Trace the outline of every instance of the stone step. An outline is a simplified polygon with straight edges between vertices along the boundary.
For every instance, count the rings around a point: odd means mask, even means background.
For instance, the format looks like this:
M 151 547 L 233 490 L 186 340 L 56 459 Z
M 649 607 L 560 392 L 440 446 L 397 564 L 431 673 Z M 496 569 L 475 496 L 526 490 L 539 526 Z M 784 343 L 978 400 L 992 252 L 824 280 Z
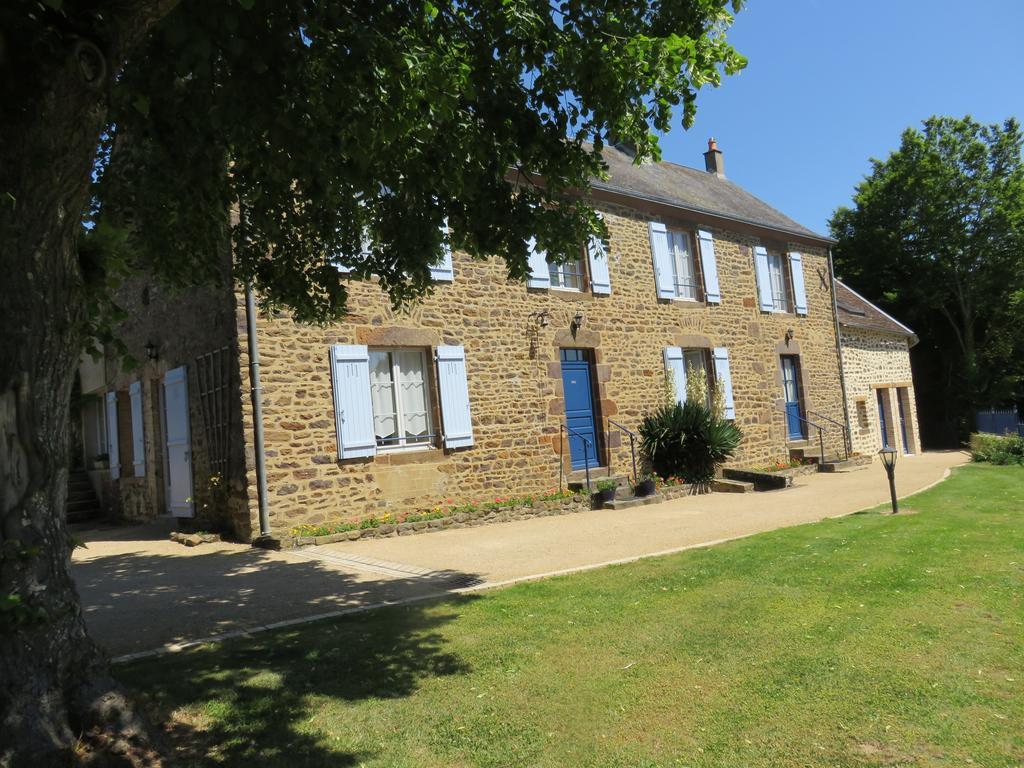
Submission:
M 750 493 L 755 491 L 755 487 L 754 483 L 745 481 L 721 478 L 714 480 L 712 484 L 712 491 L 722 493 Z
M 82 509 L 86 509 L 99 506 L 95 496 L 90 496 L 88 497 L 68 498 L 65 505 L 68 512 L 74 511 Z
M 94 519 L 100 517 L 103 511 L 97 506 L 93 507 L 67 511 L 66 516 L 67 523 L 78 523 Z
M 597 492 L 597 484 L 602 481 L 611 480 L 615 481 L 619 488 L 629 488 L 629 483 L 627 475 L 615 474 L 609 476 L 607 468 L 592 468 L 590 474 L 590 488 L 591 492 Z M 575 471 L 567 477 L 567 486 L 569 490 L 578 491 L 585 490 L 586 486 L 586 475 L 581 471 Z
M 724 479 L 741 481 L 753 484 L 755 491 L 779 490 L 793 486 L 793 478 L 786 474 L 779 473 L 763 472 L 751 469 L 726 468 L 722 470 Z
M 872 464 L 872 457 L 864 455 L 855 455 L 846 459 L 839 457 L 827 457 L 824 463 L 819 464 L 818 471 L 826 473 L 832 473 L 856 471 L 866 469 Z
M 628 509 L 634 507 L 659 503 L 664 501 L 664 496 L 656 493 L 649 496 L 641 497 L 630 496 L 625 498 L 617 498 L 612 501 L 603 503 L 603 507 L 607 509 L 619 510 Z

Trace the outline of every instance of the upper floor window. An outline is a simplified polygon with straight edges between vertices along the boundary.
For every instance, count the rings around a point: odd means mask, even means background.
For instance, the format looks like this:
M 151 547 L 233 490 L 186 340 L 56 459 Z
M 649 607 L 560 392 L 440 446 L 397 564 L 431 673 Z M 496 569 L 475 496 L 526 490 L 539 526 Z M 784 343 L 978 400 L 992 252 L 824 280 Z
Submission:
M 668 241 L 673 271 L 673 276 L 676 298 L 698 301 L 700 288 L 694 255 L 693 239 L 689 232 L 669 229 L 668 234 Z
M 548 270 L 551 288 L 578 291 L 584 290 L 586 279 L 584 262 L 581 253 L 577 258 L 563 263 L 548 261 Z
M 775 311 L 789 313 L 793 312 L 792 297 L 787 277 L 784 258 L 782 254 L 776 254 L 768 253 L 769 282 Z
M 433 443 L 432 416 L 427 356 L 426 349 L 369 349 L 370 400 L 372 405 L 374 430 L 378 450 L 411 448 L 429 446 Z

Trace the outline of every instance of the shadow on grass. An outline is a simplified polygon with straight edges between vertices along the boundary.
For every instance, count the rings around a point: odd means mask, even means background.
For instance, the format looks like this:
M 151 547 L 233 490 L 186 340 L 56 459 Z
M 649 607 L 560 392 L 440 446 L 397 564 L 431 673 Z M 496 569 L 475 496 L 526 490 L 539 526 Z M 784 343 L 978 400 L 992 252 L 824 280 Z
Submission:
M 156 658 L 114 666 L 115 675 L 137 693 L 155 721 L 164 724 L 176 754 L 174 764 L 242 766 L 354 766 L 373 757 L 378 747 L 353 731 L 344 711 L 347 701 L 399 699 L 413 694 L 425 679 L 468 673 L 468 664 L 446 649 L 442 626 L 458 617 L 459 606 L 474 598 L 462 597 L 441 606 L 429 601 L 292 626 Z M 321 560 L 288 557 L 251 548 L 172 555 L 144 551 L 97 557 L 74 565 L 73 570 L 91 633 L 114 654 L 148 649 L 167 643 L 328 613 L 356 605 L 416 597 L 442 596 L 478 578 L 475 574 L 445 572 L 412 578 L 387 578 L 368 573 L 348 573 Z

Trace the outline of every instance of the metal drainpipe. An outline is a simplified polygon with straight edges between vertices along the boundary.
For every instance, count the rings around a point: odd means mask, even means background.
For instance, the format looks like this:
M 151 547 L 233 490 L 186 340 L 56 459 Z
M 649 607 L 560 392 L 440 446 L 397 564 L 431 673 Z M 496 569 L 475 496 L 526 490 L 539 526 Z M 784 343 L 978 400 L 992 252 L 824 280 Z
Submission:
M 259 352 L 256 331 L 256 305 L 251 283 L 247 282 L 245 287 L 246 301 L 246 323 L 249 361 L 250 393 L 253 416 L 254 457 L 257 487 L 260 533 L 260 538 L 269 537 L 271 533 L 267 500 L 268 496 L 264 450 L 264 435 L 262 409 L 262 400 L 259 371 Z
M 841 390 L 844 417 L 847 429 L 845 438 L 847 442 L 847 451 L 852 453 L 852 429 L 849 412 L 842 350 L 841 333 L 838 317 L 838 311 L 835 287 L 836 281 L 831 247 L 828 252 L 828 261 L 834 325 L 840 376 Z

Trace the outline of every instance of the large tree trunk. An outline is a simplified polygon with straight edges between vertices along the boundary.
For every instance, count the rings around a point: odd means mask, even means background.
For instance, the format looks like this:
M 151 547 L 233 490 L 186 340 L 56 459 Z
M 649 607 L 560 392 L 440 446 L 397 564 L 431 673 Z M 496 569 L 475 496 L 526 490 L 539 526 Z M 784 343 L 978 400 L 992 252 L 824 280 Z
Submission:
M 105 38 L 94 43 L 64 32 L 56 36 L 22 18 L 12 25 L 0 24 L 0 231 L 0 399 L 0 765 L 66 765 L 75 761 L 82 742 L 112 746 L 107 755 L 128 753 L 133 763 L 141 754 L 142 727 L 108 672 L 106 658 L 87 635 L 69 566 L 71 546 L 63 517 L 68 473 L 69 398 L 83 341 L 86 295 L 77 247 L 82 215 L 89 199 L 92 164 L 106 116 L 112 74 L 133 36 L 138 40 L 144 27 L 139 18 L 121 16 Z M 134 14 L 143 6 L 153 20 L 155 3 L 136 3 Z

